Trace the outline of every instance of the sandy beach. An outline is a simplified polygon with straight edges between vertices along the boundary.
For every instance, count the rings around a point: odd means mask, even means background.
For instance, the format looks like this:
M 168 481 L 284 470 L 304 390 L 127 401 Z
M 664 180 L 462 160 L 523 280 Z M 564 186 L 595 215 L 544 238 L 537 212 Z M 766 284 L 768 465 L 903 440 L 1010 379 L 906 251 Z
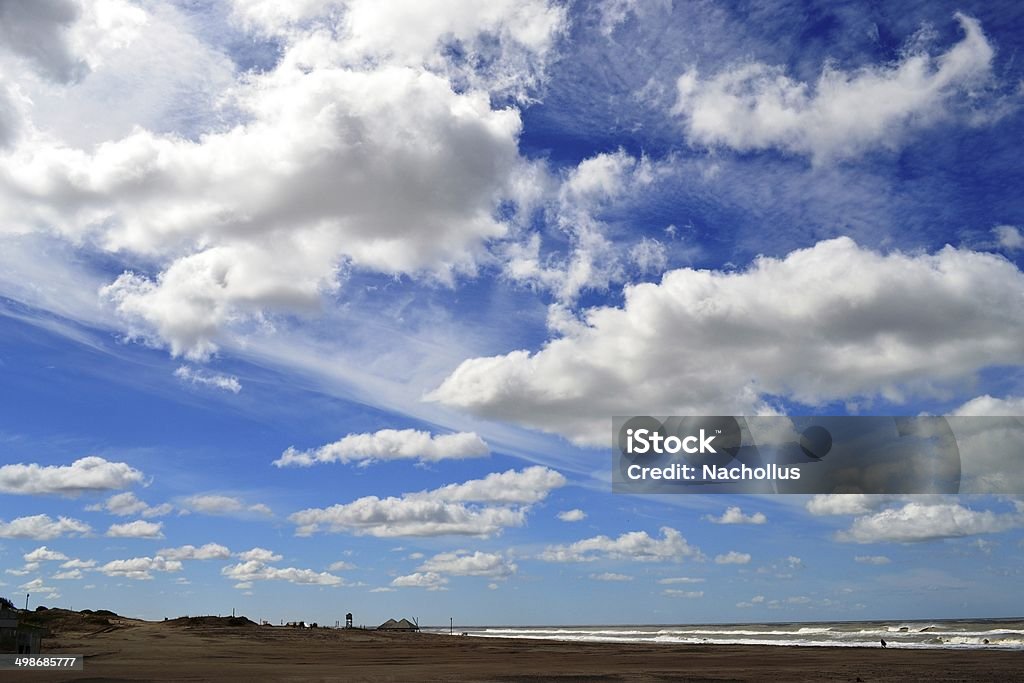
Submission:
M 52 609 L 46 619 L 53 635 L 45 641 L 45 653 L 78 653 L 86 655 L 84 672 L 39 672 L 24 675 L 38 681 L 261 680 L 300 681 L 614 681 L 653 680 L 712 681 L 1024 681 L 1024 658 L 1019 652 L 832 648 L 828 647 L 692 646 L 560 642 L 556 641 L 449 636 L 425 633 L 385 633 L 372 631 L 270 627 L 215 617 L 149 622 L 113 616 L 85 615 Z

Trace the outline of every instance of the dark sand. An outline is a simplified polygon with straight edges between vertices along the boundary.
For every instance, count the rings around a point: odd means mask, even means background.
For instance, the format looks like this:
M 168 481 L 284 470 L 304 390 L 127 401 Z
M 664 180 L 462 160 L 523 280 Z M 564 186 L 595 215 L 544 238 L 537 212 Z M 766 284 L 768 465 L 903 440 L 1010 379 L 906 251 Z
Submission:
M 392 633 L 227 625 L 228 619 L 208 618 L 162 622 L 147 622 L 114 617 L 83 616 L 51 609 L 48 620 L 53 635 L 44 642 L 44 653 L 80 653 L 86 656 L 85 671 L 73 672 L 0 673 L 0 680 L 77 681 L 181 680 L 200 681 L 510 681 L 826 681 L 1024 681 L 1024 653 L 1000 651 L 922 651 L 887 649 L 714 646 L 635 645 L 479 638 L 418 633 Z

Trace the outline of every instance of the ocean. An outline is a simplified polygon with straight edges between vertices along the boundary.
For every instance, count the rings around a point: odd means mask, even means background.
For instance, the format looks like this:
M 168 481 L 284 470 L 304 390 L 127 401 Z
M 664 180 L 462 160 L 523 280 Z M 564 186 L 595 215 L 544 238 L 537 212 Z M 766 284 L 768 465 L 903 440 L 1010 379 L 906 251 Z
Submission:
M 784 646 L 879 647 L 883 638 L 888 647 L 922 649 L 979 649 L 1024 650 L 1024 619 L 981 619 L 975 620 L 826 622 L 695 625 L 652 625 L 618 626 L 455 627 L 456 634 L 464 633 L 472 637 L 494 637 L 596 642 L 712 645 L 771 645 Z M 423 630 L 448 633 L 448 627 Z

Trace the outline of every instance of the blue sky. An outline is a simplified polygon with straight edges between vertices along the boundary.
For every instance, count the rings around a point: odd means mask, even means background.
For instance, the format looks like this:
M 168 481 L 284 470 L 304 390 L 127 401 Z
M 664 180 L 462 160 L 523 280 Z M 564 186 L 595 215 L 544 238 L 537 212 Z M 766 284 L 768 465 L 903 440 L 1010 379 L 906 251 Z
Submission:
M 0 3 L 0 594 L 39 605 L 103 608 L 147 618 L 236 611 L 255 619 L 379 623 L 392 616 L 478 624 L 661 623 L 1009 616 L 1024 613 L 1024 487 L 1014 471 L 1001 494 L 981 496 L 629 496 L 610 493 L 608 435 L 613 414 L 1024 414 L 1024 165 L 1020 164 L 1023 16 L 1014 3 L 740 3 L 331 1 Z

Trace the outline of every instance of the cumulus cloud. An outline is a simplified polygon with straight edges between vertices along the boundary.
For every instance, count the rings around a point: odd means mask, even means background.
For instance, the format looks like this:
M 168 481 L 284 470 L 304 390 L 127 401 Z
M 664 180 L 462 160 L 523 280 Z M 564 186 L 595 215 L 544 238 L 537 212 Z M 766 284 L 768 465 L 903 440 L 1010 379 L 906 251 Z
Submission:
M 461 576 L 477 576 L 506 577 L 517 571 L 517 565 L 508 561 L 499 553 L 486 553 L 478 551 L 471 553 L 465 550 L 456 551 L 438 554 L 427 560 L 417 569 L 421 572 L 434 573 Z
M 183 381 L 195 385 L 209 387 L 238 394 L 243 387 L 236 377 L 197 369 L 187 365 L 182 365 L 175 370 L 174 376 Z
M 817 494 L 804 505 L 810 513 L 817 516 L 838 515 L 855 515 L 867 513 L 887 503 L 893 497 L 882 495 L 854 494 Z
M 0 466 L 0 493 L 13 494 L 52 494 L 72 496 L 85 492 L 124 489 L 143 482 L 144 474 L 125 463 L 111 462 L 97 456 L 88 456 L 75 461 L 70 465 L 13 464 Z
M 705 582 L 705 578 L 681 577 L 669 577 L 667 578 L 659 579 L 658 583 L 662 585 L 689 584 L 701 583 Z
M 553 489 L 560 488 L 566 484 L 566 478 L 558 472 L 542 466 L 532 466 L 519 471 L 511 469 L 501 473 L 492 473 L 481 479 L 448 485 L 424 494 L 413 494 L 450 501 L 522 504 L 531 504 L 544 500 Z
M 1018 510 L 1012 513 L 997 513 L 990 510 L 975 511 L 958 503 L 931 504 L 912 502 L 897 508 L 893 508 L 856 518 L 849 529 L 836 533 L 836 540 L 863 544 L 889 542 L 904 543 L 996 533 L 1024 526 L 1024 511 Z
M 61 564 L 61 568 L 66 569 L 90 569 L 94 567 L 96 563 L 94 560 L 83 560 L 75 558 Z
M 59 561 L 68 560 L 68 557 L 61 552 L 52 550 L 45 546 L 42 546 L 22 556 L 26 563 L 36 563 L 44 561 Z
M 99 572 L 112 577 L 123 577 L 135 580 L 152 580 L 152 572 L 171 573 L 182 571 L 183 566 L 180 561 L 171 560 L 158 556 L 154 557 L 145 556 L 128 559 L 111 561 L 97 568 Z
M 891 561 L 889 557 L 881 555 L 859 555 L 854 557 L 855 562 L 863 564 L 876 565 L 882 565 L 889 564 Z
M 908 52 L 898 63 L 848 72 L 827 63 L 815 85 L 799 82 L 786 75 L 785 69 L 754 62 L 736 66 L 704 80 L 694 69 L 682 75 L 677 82 L 678 99 L 673 112 L 682 117 L 688 138 L 696 144 L 728 147 L 742 151 L 776 148 L 795 154 L 810 156 L 816 163 L 858 156 L 876 147 L 897 148 L 912 130 L 933 126 L 966 106 L 971 94 L 989 85 L 994 51 L 977 20 L 957 12 L 955 16 L 965 34 L 962 40 L 935 58 L 919 50 Z
M 540 554 L 539 559 L 550 562 L 588 562 L 603 558 L 648 562 L 669 561 L 677 561 L 686 558 L 698 559 L 702 557 L 700 551 L 687 543 L 678 530 L 668 527 L 661 527 L 661 539 L 649 536 L 645 531 L 627 532 L 614 539 L 601 535 L 581 540 L 568 545 L 550 545 Z
M 237 556 L 245 562 L 254 562 L 268 563 L 280 561 L 284 557 L 276 553 L 271 550 L 259 547 L 255 547 L 249 550 L 237 553 Z
M 390 274 L 424 275 L 450 283 L 457 274 L 473 272 L 485 241 L 505 235 L 506 227 L 492 216 L 500 197 L 511 195 L 513 181 L 522 166 L 515 146 L 521 123 L 514 110 L 492 110 L 484 92 L 455 93 L 446 78 L 407 68 L 391 67 L 365 72 L 330 67 L 310 71 L 286 58 L 276 71 L 255 77 L 252 90 L 241 90 L 239 106 L 248 110 L 255 121 L 227 132 L 209 134 L 198 144 L 139 131 L 87 153 L 63 149 L 35 155 L 35 165 L 22 165 L 23 184 L 14 190 L 42 199 L 48 195 L 47 178 L 61 178 L 77 187 L 74 196 L 107 208 L 102 241 L 108 247 L 161 257 L 167 266 L 155 274 L 126 271 L 101 292 L 136 337 L 168 347 L 173 355 L 204 360 L 215 351 L 223 329 L 276 312 L 315 312 L 322 294 L 339 291 L 347 265 Z M 75 235 L 93 231 L 95 213 L 72 201 L 48 207 L 66 214 L 62 229 Z
M 173 506 L 166 503 L 155 506 L 151 506 L 138 498 L 131 492 L 124 492 L 110 497 L 102 503 L 87 506 L 86 511 L 105 511 L 117 516 L 129 516 L 140 515 L 146 518 L 165 516 L 173 512 Z
M 243 24 L 257 31 L 277 36 L 308 35 L 319 49 L 313 56 L 323 58 L 325 32 L 335 34 L 341 39 L 326 49 L 340 63 L 358 65 L 368 64 L 417 67 L 444 74 L 454 82 L 527 101 L 543 78 L 549 52 L 557 38 L 568 26 L 565 6 L 545 0 L 499 0 L 483 3 L 461 0 L 437 2 L 406 0 L 384 3 L 367 0 L 289 3 L 286 10 L 281 4 L 259 0 L 235 0 L 236 15 Z M 453 52 L 463 58 L 450 59 Z
M 591 574 L 588 576 L 593 580 L 607 582 L 626 582 L 634 580 L 634 577 L 629 575 L 611 572 Z
M 986 394 L 975 398 L 966 402 L 954 410 L 951 415 L 963 417 L 1018 416 L 1024 416 L 1024 397 L 1009 396 L 1004 398 L 999 398 Z
M 354 462 L 365 465 L 378 461 L 405 459 L 415 459 L 421 462 L 433 462 L 449 459 L 462 459 L 486 456 L 491 452 L 486 443 L 473 432 L 461 432 L 452 434 L 432 435 L 428 432 L 410 429 L 401 430 L 385 429 L 374 433 L 350 434 L 339 440 L 313 450 L 299 451 L 290 446 L 274 464 L 278 467 L 293 466 L 310 466 L 314 464 L 335 462 L 348 463 Z
M 79 580 L 84 578 L 84 574 L 78 569 L 74 569 L 56 573 L 51 578 L 58 580 Z
M 952 411 L 947 421 L 955 436 L 961 459 L 961 493 L 995 493 L 1018 494 L 1024 491 L 1024 454 L 1020 446 L 1024 436 L 1024 397 L 1018 396 L 995 397 L 986 394 L 971 399 Z
M 702 598 L 705 592 L 701 591 L 687 591 L 676 589 L 666 589 L 661 592 L 663 596 L 675 598 L 693 599 Z
M 1000 247 L 1010 251 L 1016 251 L 1024 248 L 1024 234 L 1017 226 L 1005 225 L 999 225 L 992 229 Z
M 736 604 L 736 607 L 741 608 L 749 608 L 765 603 L 765 596 L 761 595 L 757 595 L 748 601 L 742 601 Z
M 606 236 L 608 227 L 600 216 L 620 199 L 631 195 L 650 183 L 655 175 L 654 166 L 644 158 L 638 159 L 621 150 L 613 153 L 602 153 L 583 160 L 564 175 L 549 208 L 559 233 L 559 241 L 568 241 L 565 253 L 546 251 L 540 233 L 528 233 L 520 240 L 502 246 L 501 251 L 506 277 L 515 282 L 552 293 L 560 304 L 571 305 L 585 291 L 605 291 L 613 283 L 623 281 L 630 263 L 642 273 L 661 269 L 668 260 L 663 247 L 654 240 L 643 239 L 631 249 L 624 260 L 622 249 Z
M 132 522 L 111 525 L 105 536 L 116 538 L 136 538 L 159 539 L 164 537 L 162 531 L 163 522 L 159 522 L 155 523 L 142 520 L 137 520 Z
M 89 534 L 93 529 L 86 523 L 76 519 L 60 516 L 56 521 L 45 514 L 40 514 L 12 519 L 9 523 L 0 519 L 0 538 L 21 538 L 39 540 L 47 540 L 64 536 Z
M 582 510 L 577 508 L 569 510 L 562 511 L 557 514 L 558 519 L 565 522 L 576 522 L 581 521 L 587 517 L 586 513 Z
M 0 48 L 4 48 L 25 59 L 33 68 L 46 78 L 59 82 L 71 82 L 79 79 L 88 72 L 88 66 L 74 50 L 69 30 L 82 15 L 82 6 L 74 0 L 35 0 L 31 2 L 21 2 L 17 0 L 0 0 Z
M 748 564 L 751 560 L 751 555 L 747 553 L 743 553 L 735 551 L 729 551 L 728 553 L 716 555 L 714 559 L 715 563 L 720 564 L 734 564 L 743 565 Z
M 528 506 L 544 499 L 554 489 L 565 484 L 563 475 L 544 467 L 536 466 L 519 471 L 512 470 L 488 475 L 484 478 L 397 497 L 366 496 L 347 504 L 339 504 L 326 508 L 311 508 L 294 513 L 288 518 L 297 526 L 296 535 L 305 536 L 322 530 L 384 537 L 454 535 L 491 536 L 505 528 L 524 525 Z
M 450 581 L 447 578 L 435 572 L 416 572 L 411 574 L 397 577 L 391 582 L 391 586 L 400 587 L 414 587 L 425 588 L 430 591 L 447 590 L 444 586 Z
M 263 503 L 250 504 L 237 497 L 217 494 L 197 494 L 184 499 L 184 504 L 189 510 L 203 514 L 222 516 L 264 516 L 273 514 L 271 509 Z
M 784 258 L 760 257 L 744 271 L 671 270 L 660 282 L 625 287 L 625 305 L 595 307 L 585 312 L 584 321 L 534 353 L 525 350 L 463 361 L 428 398 L 481 415 L 564 435 L 582 445 L 607 444 L 607 419 L 626 405 L 643 405 L 654 414 L 759 414 L 776 412 L 765 396 L 783 396 L 808 406 L 861 397 L 879 397 L 899 403 L 912 394 L 933 395 L 942 386 L 969 379 L 983 367 L 1024 363 L 1024 272 L 998 255 L 948 247 L 934 254 L 876 253 L 843 236 L 792 252 Z
M 504 528 L 522 526 L 525 522 L 525 510 L 500 507 L 475 507 L 457 503 L 419 498 L 404 498 L 367 496 L 346 504 L 321 509 L 317 508 L 306 509 L 293 514 L 288 518 L 297 525 L 296 535 L 307 536 L 320 531 L 338 533 L 345 532 L 382 537 L 457 535 L 489 536 L 498 533 Z
M 730 506 L 726 510 L 719 518 L 712 515 L 708 515 L 703 518 L 717 524 L 749 524 L 759 525 L 767 523 L 767 518 L 763 513 L 759 512 L 749 515 L 745 515 L 739 506 Z
M 198 547 L 191 545 L 186 545 L 175 548 L 168 548 L 158 551 L 158 555 L 169 560 L 196 560 L 225 559 L 231 556 L 230 550 L 226 547 L 222 545 L 214 543 L 208 543 Z
M 302 569 L 291 567 L 284 568 L 272 567 L 262 561 L 253 559 L 223 568 L 221 573 L 226 577 L 249 585 L 236 585 L 235 588 L 251 588 L 251 582 L 277 580 L 302 585 L 338 586 L 345 584 L 345 580 L 328 572 L 319 572 L 309 569 Z

